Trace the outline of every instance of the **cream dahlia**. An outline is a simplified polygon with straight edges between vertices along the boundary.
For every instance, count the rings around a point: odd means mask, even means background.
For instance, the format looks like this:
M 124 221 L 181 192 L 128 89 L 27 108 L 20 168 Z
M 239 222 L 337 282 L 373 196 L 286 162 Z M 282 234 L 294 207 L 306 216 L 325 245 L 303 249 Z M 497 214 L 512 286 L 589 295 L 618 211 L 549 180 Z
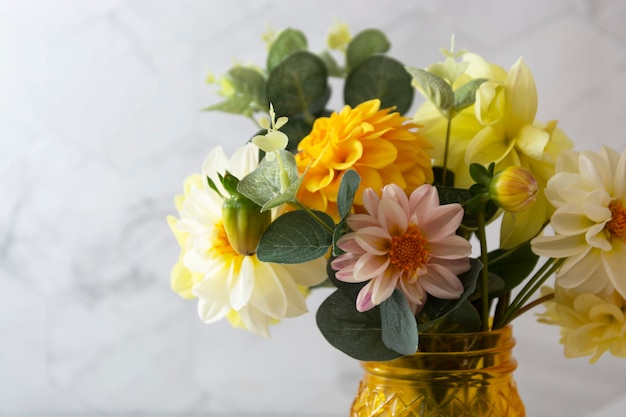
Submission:
M 172 272 L 172 289 L 185 298 L 197 297 L 199 317 L 208 324 L 226 318 L 234 327 L 242 327 L 256 334 L 267 337 L 269 333 L 269 324 L 283 318 L 301 315 L 307 311 L 303 293 L 307 287 L 318 284 L 326 278 L 325 259 L 321 258 L 311 262 L 293 265 L 283 265 L 260 262 L 255 254 L 240 254 L 232 245 L 225 229 L 222 215 L 223 197 L 228 194 L 222 188 L 219 193 L 208 185 L 207 176 L 220 189 L 220 183 L 217 173 L 222 174 L 227 171 L 240 179 L 258 165 L 258 147 L 248 144 L 236 151 L 229 161 L 221 147 L 215 148 L 207 157 L 203 165 L 202 176 L 196 175 L 186 182 L 185 195 L 176 199 L 180 218 L 168 217 L 170 226 L 181 246 L 181 255 Z
M 578 293 L 577 291 L 556 286 L 554 290 L 548 287 L 541 289 L 544 295 L 554 292 L 556 298 L 544 304 L 547 308 L 545 312 L 539 315 L 540 321 L 550 324 L 559 325 L 561 330 L 561 342 L 564 346 L 564 355 L 570 358 L 584 356 L 591 356 L 589 362 L 594 363 L 607 351 L 617 357 L 626 357 L 626 301 L 615 291 L 604 297 L 588 293 Z
M 455 299 L 460 297 L 464 290 L 463 286 L 457 275 L 470 269 L 469 256 L 471 252 L 471 245 L 467 240 L 455 234 L 463 216 L 463 208 L 458 204 L 440 205 L 437 189 L 429 184 L 421 185 L 408 197 L 399 185 L 391 184 L 384 187 L 380 198 L 370 187 L 363 192 L 363 205 L 368 214 L 356 214 L 348 216 L 347 223 L 353 231 L 341 237 L 337 245 L 346 252 L 333 260 L 331 264 L 338 280 L 351 283 L 368 282 L 360 291 L 355 305 L 359 311 L 367 311 L 388 298 L 397 287 L 402 291 L 413 310 L 417 312 L 425 302 L 427 293 L 442 299 Z
M 580 152 L 571 151 L 563 154 L 558 160 L 556 167 L 557 172 L 549 181 L 545 192 L 549 201 L 556 209 L 550 221 L 556 235 L 536 237 L 531 243 L 534 252 L 542 256 L 557 258 L 567 258 L 556 274 L 557 284 L 564 288 L 606 296 L 616 289 L 622 297 L 626 297 L 626 206 L 626 150 L 621 155 L 611 148 L 603 147 L 599 153 L 590 151 Z

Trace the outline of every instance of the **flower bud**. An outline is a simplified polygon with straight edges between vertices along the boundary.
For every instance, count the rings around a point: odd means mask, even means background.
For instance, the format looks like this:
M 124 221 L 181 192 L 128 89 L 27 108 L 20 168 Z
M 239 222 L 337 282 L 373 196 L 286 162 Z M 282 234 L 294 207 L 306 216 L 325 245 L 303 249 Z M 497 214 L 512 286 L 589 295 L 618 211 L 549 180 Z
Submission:
M 241 195 L 236 194 L 224 200 L 222 207 L 222 213 L 224 228 L 231 246 L 237 253 L 247 256 L 255 253 L 260 239 L 263 233 L 269 225 L 271 221 L 271 211 L 267 211 L 261 212 L 261 207 L 249 199 Z
M 489 196 L 498 206 L 509 212 L 520 212 L 525 210 L 533 204 L 537 197 L 538 191 L 538 186 L 535 178 L 529 170 L 520 166 L 509 166 L 495 174 L 489 184 Z

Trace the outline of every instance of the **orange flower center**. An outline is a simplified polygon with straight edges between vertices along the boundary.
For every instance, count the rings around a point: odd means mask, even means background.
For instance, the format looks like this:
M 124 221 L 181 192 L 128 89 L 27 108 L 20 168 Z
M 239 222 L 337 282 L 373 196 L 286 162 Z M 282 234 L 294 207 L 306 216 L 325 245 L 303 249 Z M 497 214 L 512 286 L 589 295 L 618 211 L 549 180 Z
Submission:
M 426 247 L 427 241 L 423 236 L 417 226 L 412 225 L 408 227 L 405 233 L 399 236 L 393 236 L 388 253 L 391 263 L 401 270 L 406 271 L 414 271 L 422 267 L 428 260 L 430 256 Z
M 623 205 L 621 200 L 616 199 L 610 202 L 609 206 L 612 216 L 610 221 L 606 225 L 606 230 L 608 230 L 612 237 L 616 237 L 626 242 L 626 209 Z

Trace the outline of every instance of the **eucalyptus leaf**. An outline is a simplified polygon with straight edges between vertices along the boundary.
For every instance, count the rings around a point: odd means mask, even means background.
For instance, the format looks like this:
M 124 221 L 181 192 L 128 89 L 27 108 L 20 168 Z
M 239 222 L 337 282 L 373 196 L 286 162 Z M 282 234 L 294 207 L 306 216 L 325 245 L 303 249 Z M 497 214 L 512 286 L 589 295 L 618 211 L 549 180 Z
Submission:
M 483 83 L 489 80 L 481 78 L 469 81 L 457 89 L 454 93 L 455 97 L 454 112 L 455 115 L 462 111 L 464 109 L 474 104 L 476 96 L 476 92 L 482 83 Z
M 280 150 L 279 153 L 282 163 L 282 168 L 276 156 L 272 154 L 267 156 L 263 159 L 255 170 L 240 180 L 237 189 L 240 193 L 256 203 L 265 210 L 295 199 L 295 193 L 299 184 L 298 171 L 294 155 L 286 150 Z M 288 189 L 284 190 L 280 179 L 284 168 L 287 173 L 288 178 L 291 185 Z M 273 202 L 278 204 L 269 206 L 268 202 Z M 281 202 L 277 202 L 279 197 Z
M 292 153 L 296 154 L 298 145 L 303 138 L 309 134 L 312 128 L 312 124 L 300 117 L 290 117 L 288 123 L 283 126 L 280 130 L 287 135 L 289 141 L 286 149 Z
M 308 46 L 306 37 L 303 32 L 296 29 L 288 28 L 281 32 L 271 45 L 267 58 L 267 69 L 270 71 L 280 64 L 287 56 L 296 51 L 307 50 Z
M 347 66 L 349 70 L 360 64 L 364 60 L 376 54 L 387 52 L 390 49 L 391 45 L 385 34 L 381 31 L 377 29 L 366 29 L 357 34 L 350 42 L 346 51 L 346 56 Z
M 406 299 L 400 290 L 395 289 L 391 296 L 380 304 L 380 309 L 382 329 L 382 339 L 385 346 L 401 354 L 412 354 L 417 351 L 418 341 L 418 332 L 416 319 Z
M 356 171 L 352 170 L 348 170 L 342 176 L 337 197 L 338 212 L 342 219 L 346 217 L 350 212 L 353 204 L 354 198 L 359 186 L 360 181 L 360 177 Z
M 221 111 L 227 113 L 249 116 L 253 113 L 253 109 L 251 105 L 255 102 L 255 97 L 247 94 L 240 94 L 228 98 L 218 103 L 203 108 L 204 111 Z
M 315 103 L 318 107 L 325 96 L 329 94 L 327 83 L 328 76 L 325 63 L 317 56 L 307 51 L 296 51 L 288 56 L 269 73 L 266 85 L 267 100 L 273 104 L 276 114 L 282 116 L 289 116 L 301 113 L 312 113 L 310 106 Z
M 265 97 L 265 77 L 258 71 L 249 67 L 239 66 L 235 66 L 227 72 L 226 77 L 230 80 L 233 87 L 237 93 L 252 97 L 259 106 L 264 108 L 267 107 L 267 101 Z
M 383 361 L 398 358 L 401 354 L 385 346 L 382 340 L 382 325 L 379 306 L 365 312 L 360 312 L 356 309 L 355 300 L 355 294 L 340 290 L 335 290 L 320 306 L 316 315 L 316 319 L 318 327 L 325 338 L 331 345 L 355 359 L 363 361 Z
M 413 77 L 413 85 L 419 89 L 424 95 L 439 111 L 445 118 L 450 119 L 454 110 L 455 102 L 455 94 L 451 86 L 445 80 L 438 76 L 427 71 L 413 67 L 406 67 L 406 71 Z
M 317 54 L 320 55 L 319 56 L 325 64 L 327 68 L 329 76 L 338 77 L 342 77 L 344 74 L 344 69 L 340 67 L 336 60 L 328 50 L 325 50 Z
M 344 86 L 344 102 L 353 107 L 363 102 L 373 99 L 380 99 L 382 108 L 395 107 L 395 110 L 402 114 L 406 113 L 411 106 L 414 95 L 414 90 L 411 86 L 411 78 L 404 69 L 404 65 L 398 61 L 385 55 L 375 55 L 363 60 L 348 73 Z
M 265 231 L 260 240 L 257 250 L 257 256 L 260 261 L 287 264 L 308 262 L 326 255 L 332 242 L 332 234 L 323 226 L 302 210 L 298 210 L 283 214 L 273 221 Z M 320 219 L 330 228 L 334 228 L 334 222 L 326 213 L 315 211 L 315 215 Z

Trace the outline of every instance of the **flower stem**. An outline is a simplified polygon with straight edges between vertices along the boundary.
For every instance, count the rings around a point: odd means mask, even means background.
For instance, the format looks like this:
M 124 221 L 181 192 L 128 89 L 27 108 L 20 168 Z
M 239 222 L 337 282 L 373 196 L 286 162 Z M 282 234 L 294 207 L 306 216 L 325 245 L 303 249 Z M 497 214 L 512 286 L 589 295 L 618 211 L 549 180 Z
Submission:
M 488 251 L 486 237 L 485 215 L 482 211 L 478 213 L 478 225 L 477 234 L 480 244 L 480 248 L 481 252 L 480 256 L 483 266 L 481 272 L 481 316 L 482 320 L 481 327 L 482 331 L 489 331 L 489 303 L 488 270 Z
M 503 327 L 512 321 L 515 317 L 519 316 L 521 310 L 525 311 L 527 310 L 524 305 L 528 300 L 563 263 L 565 259 L 561 259 L 549 258 L 542 266 L 524 286 L 497 323 L 494 323 L 494 328 L 499 328 Z
M 452 118 L 450 117 L 447 122 L 446 137 L 445 142 L 444 155 L 443 164 L 442 181 L 442 185 L 445 186 L 447 185 L 447 169 L 448 161 L 449 147 L 451 130 L 451 126 Z
M 510 320 L 513 320 L 524 313 L 530 310 L 536 306 L 541 304 L 547 301 L 554 299 L 555 295 L 554 293 L 550 293 L 534 300 L 518 310 L 513 316 Z

